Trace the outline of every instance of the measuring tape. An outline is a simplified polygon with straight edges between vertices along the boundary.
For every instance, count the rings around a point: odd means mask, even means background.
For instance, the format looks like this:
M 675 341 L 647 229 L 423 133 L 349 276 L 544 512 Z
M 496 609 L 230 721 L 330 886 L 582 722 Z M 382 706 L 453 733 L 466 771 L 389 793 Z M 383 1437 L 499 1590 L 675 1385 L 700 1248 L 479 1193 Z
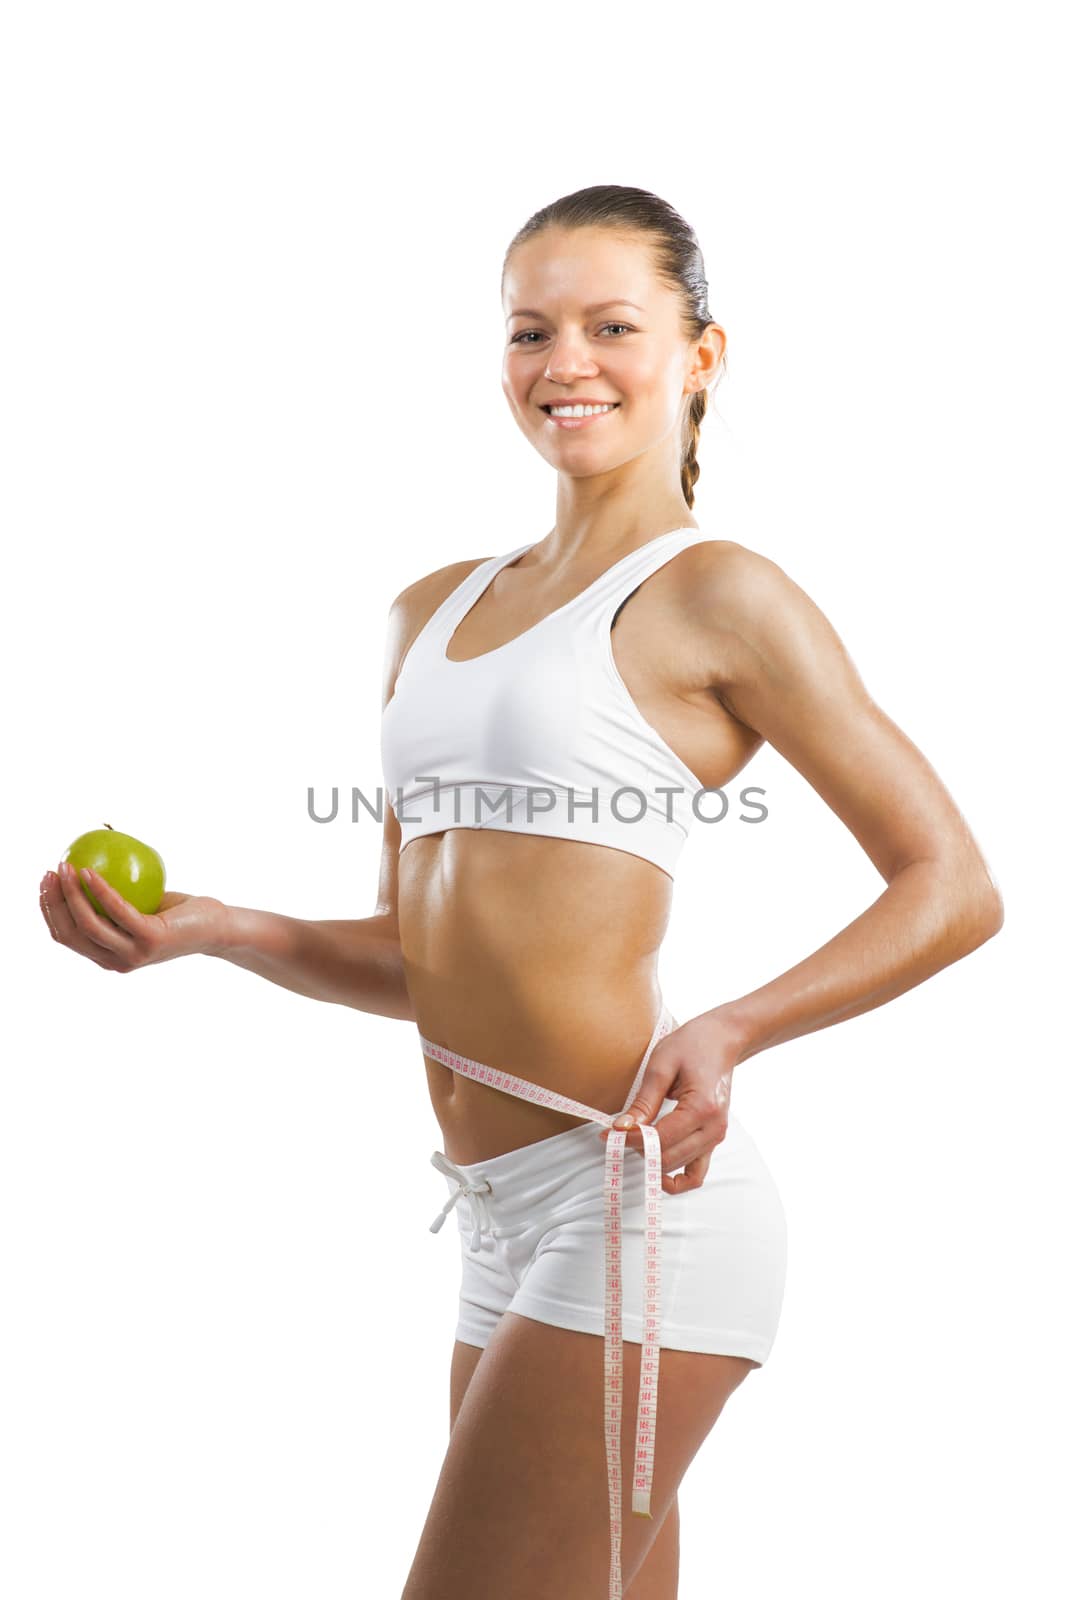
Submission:
M 441 1047 L 418 1034 L 423 1053 L 467 1077 L 523 1099 L 608 1127 L 604 1176 L 605 1310 L 605 1432 L 611 1526 L 611 1559 L 609 1600 L 623 1600 L 621 1569 L 622 1505 L 621 1428 L 623 1377 L 622 1342 L 622 1205 L 623 1159 L 628 1133 L 612 1126 L 621 1113 L 609 1114 Z M 645 1169 L 644 1315 L 632 1495 L 632 1513 L 650 1517 L 656 1425 L 661 1319 L 660 1287 L 661 1143 L 655 1127 L 640 1123 Z M 626 1100 L 625 1112 L 640 1086 L 650 1054 L 659 1040 L 678 1026 L 664 1004 Z M 486 1184 L 469 1185 L 455 1172 L 459 1185 L 429 1230 L 437 1233 L 462 1193 L 485 1193 Z M 475 1248 L 480 1244 L 480 1231 L 476 1231 Z

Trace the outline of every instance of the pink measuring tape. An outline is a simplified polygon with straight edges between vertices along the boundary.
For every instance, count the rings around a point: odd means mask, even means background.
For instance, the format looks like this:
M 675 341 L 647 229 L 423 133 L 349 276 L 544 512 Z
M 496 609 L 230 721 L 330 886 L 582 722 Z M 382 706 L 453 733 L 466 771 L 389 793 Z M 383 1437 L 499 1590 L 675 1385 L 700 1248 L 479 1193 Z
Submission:
M 623 1162 L 628 1132 L 612 1128 L 620 1113 L 609 1114 L 441 1047 L 418 1034 L 423 1053 L 467 1077 L 512 1095 L 607 1127 L 604 1191 L 605 1221 L 605 1427 L 611 1525 L 611 1560 L 609 1600 L 623 1600 L 621 1569 L 622 1514 L 621 1422 L 623 1378 L 622 1343 L 622 1258 L 621 1235 Z M 640 1123 L 645 1167 L 644 1313 L 631 1512 L 650 1517 L 656 1423 L 661 1321 L 660 1287 L 661 1147 L 656 1127 Z M 650 1054 L 659 1040 L 678 1026 L 664 1004 L 625 1102 L 627 1110 L 642 1080 Z M 468 1186 L 461 1182 L 429 1230 L 438 1232 L 456 1201 Z M 477 1232 L 473 1249 L 480 1244 Z

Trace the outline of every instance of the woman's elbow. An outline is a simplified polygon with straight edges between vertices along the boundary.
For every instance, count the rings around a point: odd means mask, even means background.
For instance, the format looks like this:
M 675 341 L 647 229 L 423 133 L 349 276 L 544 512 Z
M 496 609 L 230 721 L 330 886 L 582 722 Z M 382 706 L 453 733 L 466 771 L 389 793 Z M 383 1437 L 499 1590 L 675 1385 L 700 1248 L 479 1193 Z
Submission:
M 969 950 L 978 948 L 999 932 L 1004 923 L 1004 903 L 1000 891 L 986 874 L 977 881 L 966 897 L 962 918 L 967 933 Z

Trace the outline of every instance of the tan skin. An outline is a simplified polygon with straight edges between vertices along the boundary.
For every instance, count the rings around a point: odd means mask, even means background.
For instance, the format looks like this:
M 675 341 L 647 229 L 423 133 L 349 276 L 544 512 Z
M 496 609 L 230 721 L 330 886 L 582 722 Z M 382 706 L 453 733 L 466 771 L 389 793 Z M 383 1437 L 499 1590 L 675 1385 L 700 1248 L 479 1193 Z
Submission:
M 436 1042 L 610 1112 L 620 1110 L 655 1023 L 659 1000 L 656 959 L 669 922 L 672 881 L 658 866 L 621 850 L 529 834 L 457 829 L 412 840 L 399 858 L 397 885 L 383 888 L 397 903 L 412 1000 L 422 1033 Z M 499 575 L 457 626 L 446 647 L 450 660 L 469 660 L 510 640 L 572 598 L 622 555 L 674 527 L 699 525 L 683 498 L 678 463 L 683 414 L 691 394 L 711 380 L 725 350 L 725 334 L 714 325 L 693 345 L 682 339 L 677 298 L 656 280 L 645 248 L 596 231 L 563 236 L 555 231 L 516 250 L 505 277 L 506 341 L 502 380 L 505 397 L 522 431 L 558 474 L 555 530 Z M 616 663 L 639 709 L 707 785 L 720 786 L 736 775 L 763 740 L 726 710 L 715 694 L 717 643 L 687 598 L 696 576 L 731 545 L 682 553 L 643 583 L 620 613 L 611 634 Z M 449 1158 L 469 1164 L 533 1142 L 583 1122 L 471 1081 L 425 1057 L 431 1096 Z M 484 556 L 432 572 L 400 595 L 391 612 L 385 700 L 408 647 L 435 609 Z M 584 393 L 622 402 L 619 411 L 592 428 L 569 432 L 550 422 L 539 406 Z M 646 308 L 641 315 L 621 302 L 590 313 L 612 290 Z M 514 314 L 524 307 L 543 310 L 542 317 Z
M 797 768 L 851 831 L 889 886 L 877 901 L 818 951 L 757 990 L 692 1018 L 656 1047 L 647 1068 L 643 1112 L 651 1120 L 668 1092 L 681 1104 L 659 1124 L 667 1194 L 700 1185 L 726 1128 L 733 1068 L 758 1051 L 881 1005 L 977 947 L 1002 925 L 1001 898 L 964 818 L 921 752 L 869 696 L 840 638 L 816 604 L 774 562 L 732 541 L 713 539 L 681 552 L 643 582 L 621 610 L 610 637 L 617 668 L 641 714 L 710 789 L 728 786 L 766 739 Z M 376 918 L 385 938 L 399 940 L 412 1020 L 433 1041 L 612 1113 L 622 1106 L 659 1012 L 658 955 L 669 921 L 672 879 L 649 861 L 609 847 L 518 832 L 456 829 L 415 839 L 399 853 L 400 826 L 387 806 Z M 644 241 L 611 230 L 550 230 L 515 249 L 505 271 L 503 393 L 520 429 L 558 475 L 554 529 L 495 580 L 458 624 L 447 647 L 452 660 L 467 660 L 502 645 L 569 600 L 615 561 L 668 529 L 698 523 L 682 496 L 678 452 L 688 396 L 714 378 L 726 345 L 718 324 L 689 339 L 675 294 L 656 278 Z M 575 1596 L 604 1591 L 607 1569 L 602 1436 L 603 1342 L 506 1312 L 485 1352 L 457 1341 L 452 1365 L 450 1445 L 402 1600 L 452 1600 L 475 1592 Z M 678 1570 L 677 1487 L 726 1400 L 755 1362 L 663 1348 L 653 1521 L 624 1516 L 624 1579 L 628 1600 L 673 1600 Z M 171 896 L 161 916 L 140 919 L 104 884 L 91 885 L 117 923 L 105 929 L 73 882 L 44 884 L 41 908 L 56 938 L 116 971 L 209 945 L 223 907 L 206 897 Z M 424 1057 L 432 1102 L 449 1158 L 471 1165 L 581 1123 L 468 1080 Z M 436 608 L 485 555 L 443 566 L 404 589 L 390 609 L 383 706 L 409 646 Z M 554 426 L 539 407 L 574 394 L 622 402 L 601 424 L 572 432 Z M 639 1347 L 625 1342 L 624 1462 L 631 1448 Z M 570 1466 L 566 1485 L 554 1469 L 563 1449 Z

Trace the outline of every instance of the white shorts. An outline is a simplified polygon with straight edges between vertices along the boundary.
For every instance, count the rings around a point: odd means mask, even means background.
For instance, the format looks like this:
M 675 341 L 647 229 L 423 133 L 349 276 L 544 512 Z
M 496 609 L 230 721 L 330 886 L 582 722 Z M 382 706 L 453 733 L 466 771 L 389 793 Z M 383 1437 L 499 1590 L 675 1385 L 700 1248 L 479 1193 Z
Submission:
M 601 1335 L 604 1331 L 604 1148 L 598 1124 L 590 1122 L 472 1165 L 453 1164 L 466 1183 L 490 1182 L 490 1192 L 460 1196 L 454 1204 L 461 1244 L 462 1273 L 456 1339 L 483 1348 L 507 1309 L 551 1325 Z M 698 1188 L 661 1196 L 661 1345 L 666 1348 L 743 1356 L 764 1364 L 773 1345 L 783 1303 L 786 1269 L 786 1219 L 777 1186 L 753 1139 L 731 1110 L 725 1138 L 713 1149 L 704 1181 Z M 628 1147 L 624 1153 L 622 1233 L 622 1338 L 641 1344 L 643 1331 L 644 1163 L 640 1151 Z M 665 1099 L 656 1122 L 673 1110 L 676 1102 Z M 450 1193 L 461 1185 L 445 1173 Z

